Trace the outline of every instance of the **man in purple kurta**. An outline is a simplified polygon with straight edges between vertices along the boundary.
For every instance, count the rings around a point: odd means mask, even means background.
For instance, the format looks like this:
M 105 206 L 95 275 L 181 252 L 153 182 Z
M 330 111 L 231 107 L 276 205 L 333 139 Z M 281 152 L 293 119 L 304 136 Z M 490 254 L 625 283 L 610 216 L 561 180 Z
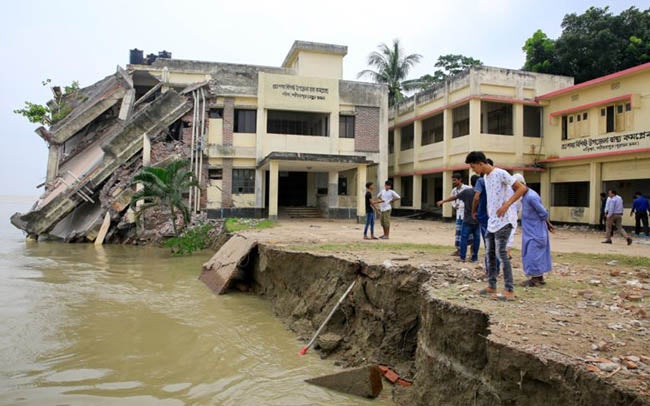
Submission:
M 548 218 L 548 212 L 542 204 L 541 199 L 538 193 L 529 188 L 525 194 L 521 197 L 522 210 L 521 219 L 522 241 L 522 262 L 525 275 L 530 278 L 520 285 L 530 287 L 539 286 L 545 284 L 543 275 L 552 270 L 552 264 L 549 235 L 549 231 L 553 232 L 553 227 Z

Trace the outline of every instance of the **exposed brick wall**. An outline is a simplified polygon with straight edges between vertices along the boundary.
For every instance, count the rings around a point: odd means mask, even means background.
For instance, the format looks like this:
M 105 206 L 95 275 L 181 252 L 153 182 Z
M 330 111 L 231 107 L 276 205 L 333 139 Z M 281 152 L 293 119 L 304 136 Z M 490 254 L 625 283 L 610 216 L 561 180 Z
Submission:
M 226 97 L 224 100 L 223 123 L 223 145 L 233 145 L 234 114 L 234 98 L 230 97 Z
M 229 158 L 223 158 L 222 184 L 222 208 L 228 208 L 232 207 L 232 178 L 233 160 Z
M 355 109 L 356 113 L 355 120 L 355 151 L 370 152 L 379 152 L 379 121 L 380 111 L 378 107 L 365 107 L 357 106 Z

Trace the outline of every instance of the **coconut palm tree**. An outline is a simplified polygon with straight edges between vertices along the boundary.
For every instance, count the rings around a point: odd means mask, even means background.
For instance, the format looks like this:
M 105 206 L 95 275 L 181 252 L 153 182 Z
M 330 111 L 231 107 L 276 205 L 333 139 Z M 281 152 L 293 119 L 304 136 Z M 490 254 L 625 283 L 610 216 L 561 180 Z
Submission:
M 183 197 L 183 193 L 193 186 L 199 186 L 193 174 L 189 168 L 189 161 L 185 160 L 176 160 L 163 167 L 149 166 L 145 167 L 137 174 L 133 177 L 133 183 L 139 183 L 144 187 L 132 196 L 131 204 L 143 199 L 145 203 L 140 206 L 137 212 L 137 216 L 141 215 L 143 211 L 151 207 L 158 206 L 169 208 L 174 234 L 178 236 L 178 228 L 176 224 L 176 213 L 181 211 L 183 219 L 181 230 L 188 224 L 191 219 L 190 211 Z
M 419 62 L 422 56 L 418 54 L 403 55 L 406 54 L 400 45 L 399 39 L 394 39 L 391 46 L 383 43 L 378 46 L 379 50 L 371 53 L 368 57 L 368 65 L 375 68 L 377 70 L 367 69 L 358 73 L 357 77 L 369 76 L 374 81 L 378 83 L 384 83 L 388 85 L 389 96 L 389 105 L 391 106 L 400 102 L 403 98 L 402 90 L 410 90 L 417 87 L 416 81 L 406 81 L 409 71 L 415 64 Z

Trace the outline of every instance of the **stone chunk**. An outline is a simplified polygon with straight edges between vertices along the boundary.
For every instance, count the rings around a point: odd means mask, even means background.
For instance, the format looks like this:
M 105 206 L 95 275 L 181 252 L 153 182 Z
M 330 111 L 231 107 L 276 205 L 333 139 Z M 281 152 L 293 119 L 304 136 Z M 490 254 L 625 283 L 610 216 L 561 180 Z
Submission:
M 376 398 L 383 389 L 381 371 L 377 365 L 373 365 L 343 371 L 338 373 L 323 376 L 306 380 L 305 382 L 340 392 L 368 398 Z
M 326 333 L 321 335 L 318 339 L 317 344 L 322 350 L 327 351 L 332 351 L 336 349 L 340 344 L 343 338 L 339 335 L 334 333 Z

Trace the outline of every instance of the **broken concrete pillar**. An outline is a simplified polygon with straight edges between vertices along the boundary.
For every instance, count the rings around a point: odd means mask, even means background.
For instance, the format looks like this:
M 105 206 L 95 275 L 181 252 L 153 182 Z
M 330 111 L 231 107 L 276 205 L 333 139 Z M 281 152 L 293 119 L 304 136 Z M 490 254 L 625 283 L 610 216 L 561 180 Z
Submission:
M 337 373 L 309 379 L 308 378 L 305 382 L 340 392 L 368 398 L 376 398 L 383 389 L 381 371 L 377 365 L 363 367 L 347 370 Z

